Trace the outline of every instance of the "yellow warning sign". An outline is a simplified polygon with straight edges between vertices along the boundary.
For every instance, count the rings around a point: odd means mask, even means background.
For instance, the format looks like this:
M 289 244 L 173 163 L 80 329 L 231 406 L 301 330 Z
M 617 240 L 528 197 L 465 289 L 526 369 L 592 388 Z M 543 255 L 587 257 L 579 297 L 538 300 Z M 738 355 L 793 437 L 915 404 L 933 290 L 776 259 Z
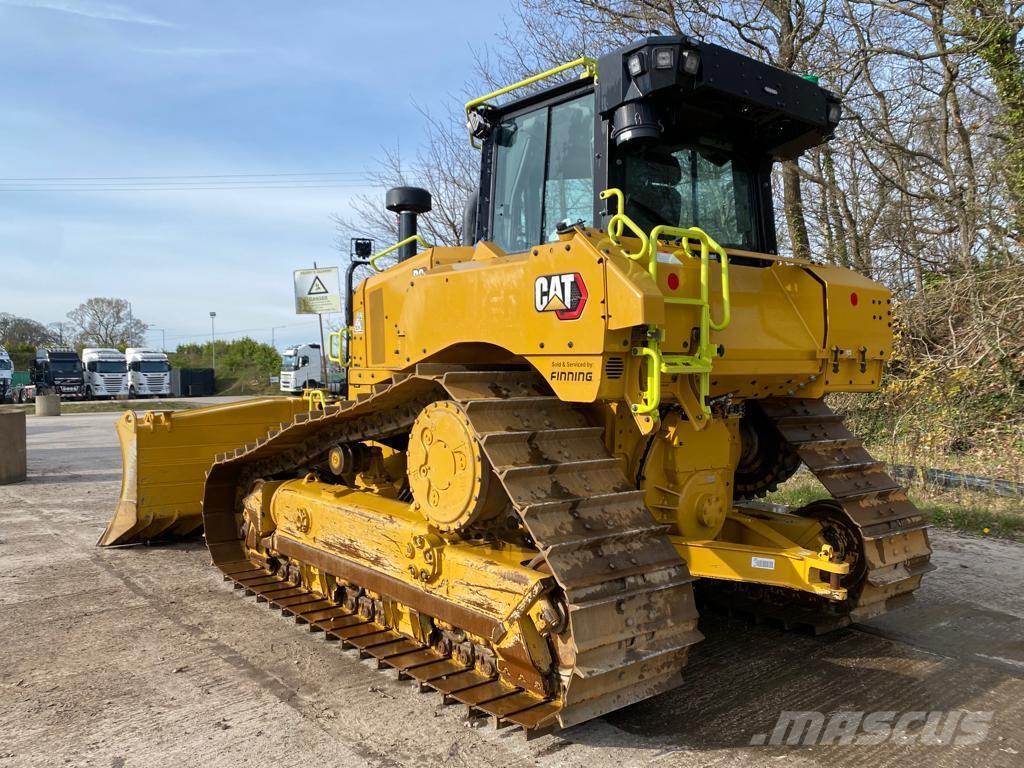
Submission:
M 295 307 L 297 314 L 315 314 L 340 313 L 342 309 L 340 291 L 339 272 L 337 267 L 296 270 L 294 273 Z

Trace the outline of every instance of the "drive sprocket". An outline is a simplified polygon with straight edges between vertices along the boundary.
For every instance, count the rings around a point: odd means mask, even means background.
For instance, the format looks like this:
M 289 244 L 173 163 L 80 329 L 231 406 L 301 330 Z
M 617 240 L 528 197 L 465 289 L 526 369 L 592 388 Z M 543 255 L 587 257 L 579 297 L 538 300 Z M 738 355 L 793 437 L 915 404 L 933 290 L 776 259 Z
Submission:
M 463 531 L 478 522 L 486 522 L 500 513 L 507 505 L 505 495 L 463 409 L 456 402 L 441 400 L 427 405 L 418 416 L 411 429 L 408 447 L 407 472 L 415 508 L 442 532 Z
M 752 401 L 747 403 L 746 410 L 740 421 L 741 454 L 735 471 L 734 498 L 738 500 L 761 497 L 775 490 L 799 469 L 801 460 L 795 449 L 784 438 L 770 419 L 766 416 L 757 403 Z

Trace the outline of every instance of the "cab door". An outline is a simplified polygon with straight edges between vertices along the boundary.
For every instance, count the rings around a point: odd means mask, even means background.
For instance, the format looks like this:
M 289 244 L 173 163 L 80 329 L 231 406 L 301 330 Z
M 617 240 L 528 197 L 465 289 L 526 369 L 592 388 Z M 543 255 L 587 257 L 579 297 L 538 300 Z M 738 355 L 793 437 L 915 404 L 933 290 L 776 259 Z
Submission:
M 502 116 L 493 129 L 489 147 L 492 161 L 488 169 L 485 159 L 484 170 L 492 176 L 482 188 L 491 189 L 488 233 L 484 236 L 509 253 L 524 252 L 538 244 L 556 240 L 559 224 L 580 222 L 586 227 L 594 224 L 595 213 L 594 92 L 589 88 L 581 93 L 577 90 Z

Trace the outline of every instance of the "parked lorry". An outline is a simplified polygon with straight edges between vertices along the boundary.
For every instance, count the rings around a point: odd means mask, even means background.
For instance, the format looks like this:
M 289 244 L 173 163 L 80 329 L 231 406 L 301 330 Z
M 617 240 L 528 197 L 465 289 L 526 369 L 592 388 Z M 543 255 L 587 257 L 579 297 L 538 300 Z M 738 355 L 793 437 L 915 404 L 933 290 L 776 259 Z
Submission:
M 31 361 L 29 373 L 29 383 L 16 385 L 12 388 L 13 400 L 20 403 L 34 401 L 38 395 L 57 394 L 63 399 L 70 398 L 83 398 L 85 394 L 85 385 L 82 361 L 76 352 L 69 349 L 37 348 L 35 358 Z
M 128 393 L 130 397 L 170 396 L 170 365 L 166 353 L 142 348 L 128 348 L 126 352 L 128 375 Z
M 0 345 L 0 403 L 5 402 L 10 396 L 12 389 L 13 364 L 5 348 Z
M 319 344 L 304 344 L 286 349 L 282 357 L 280 380 L 280 391 L 297 395 L 302 393 L 304 389 L 317 388 L 321 385 L 322 369 L 321 348 Z
M 85 389 L 85 399 L 104 398 L 111 398 L 128 395 L 128 378 L 126 358 L 125 354 L 114 348 L 86 348 L 81 352 L 84 369 Z

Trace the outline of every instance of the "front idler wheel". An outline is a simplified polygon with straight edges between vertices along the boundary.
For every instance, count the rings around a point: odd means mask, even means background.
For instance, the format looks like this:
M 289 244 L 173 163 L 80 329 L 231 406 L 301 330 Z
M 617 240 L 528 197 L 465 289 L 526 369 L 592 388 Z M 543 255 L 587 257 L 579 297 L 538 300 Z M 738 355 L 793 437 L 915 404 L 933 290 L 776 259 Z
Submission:
M 839 585 L 845 588 L 852 595 L 861 584 L 866 574 L 867 564 L 863 548 L 863 538 L 859 530 L 836 499 L 822 499 L 811 503 L 795 511 L 796 515 L 815 519 L 821 524 L 821 536 L 832 547 L 837 561 L 849 563 L 849 573 L 841 577 Z

